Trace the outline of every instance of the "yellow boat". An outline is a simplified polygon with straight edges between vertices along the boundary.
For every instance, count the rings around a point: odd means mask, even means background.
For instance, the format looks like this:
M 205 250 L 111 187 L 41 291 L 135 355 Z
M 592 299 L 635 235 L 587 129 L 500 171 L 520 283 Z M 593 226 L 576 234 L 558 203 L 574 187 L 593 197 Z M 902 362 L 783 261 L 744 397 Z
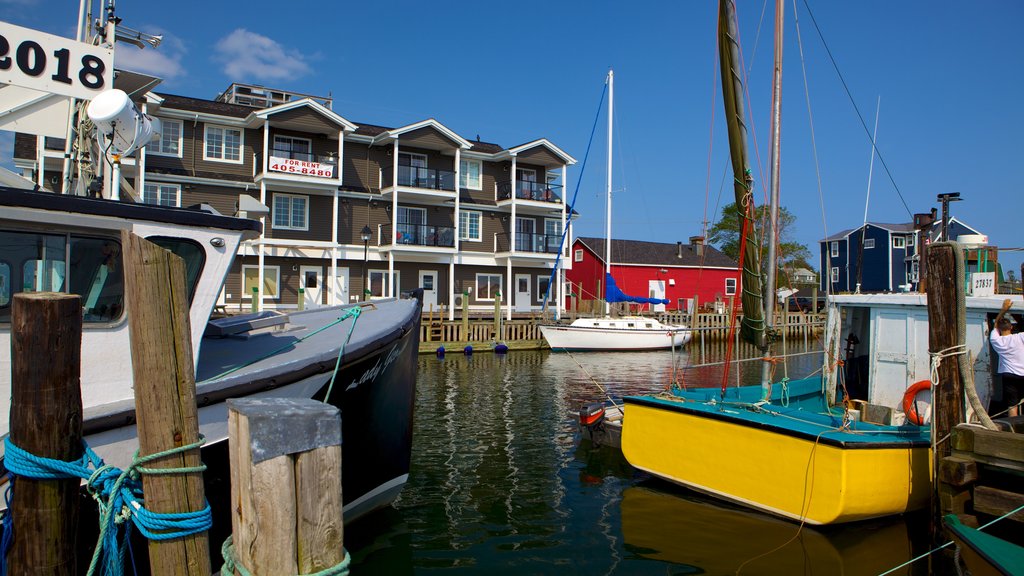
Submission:
M 842 523 L 902 513 L 926 506 L 930 492 L 931 455 L 928 428 L 919 426 L 887 426 L 856 422 L 844 423 L 842 411 L 832 414 L 825 404 L 820 377 L 788 383 L 786 407 L 778 389 L 772 403 L 758 404 L 760 386 L 729 388 L 723 401 L 718 390 L 702 389 L 663 396 L 626 397 L 621 450 L 630 464 L 657 477 L 715 496 L 780 516 L 815 525 Z

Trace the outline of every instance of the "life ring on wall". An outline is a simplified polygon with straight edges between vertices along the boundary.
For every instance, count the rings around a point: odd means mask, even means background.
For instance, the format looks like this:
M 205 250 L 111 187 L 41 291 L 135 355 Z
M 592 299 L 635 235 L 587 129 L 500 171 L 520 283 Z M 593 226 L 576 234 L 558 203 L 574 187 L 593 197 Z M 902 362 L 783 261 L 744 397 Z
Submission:
M 916 395 L 923 391 L 927 391 L 931 389 L 931 380 L 921 380 L 910 386 L 906 391 L 903 397 L 902 407 L 908 421 L 917 425 L 924 425 L 924 420 L 921 416 L 917 414 L 915 406 Z

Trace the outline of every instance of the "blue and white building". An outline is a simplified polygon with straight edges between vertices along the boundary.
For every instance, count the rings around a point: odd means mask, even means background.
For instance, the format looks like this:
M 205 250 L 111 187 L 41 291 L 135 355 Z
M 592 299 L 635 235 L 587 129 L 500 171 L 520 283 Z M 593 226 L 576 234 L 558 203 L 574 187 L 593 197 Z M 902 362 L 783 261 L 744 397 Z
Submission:
M 857 288 L 858 254 L 863 240 L 861 292 L 891 292 L 916 290 L 919 279 L 920 246 L 922 242 L 928 243 L 942 240 L 941 220 L 937 220 L 919 231 L 912 222 L 895 224 L 871 222 L 859 227 L 842 231 L 820 241 L 820 289 L 834 293 L 855 292 Z M 951 217 L 948 226 L 949 239 L 956 240 L 960 235 L 982 234 L 977 230 Z

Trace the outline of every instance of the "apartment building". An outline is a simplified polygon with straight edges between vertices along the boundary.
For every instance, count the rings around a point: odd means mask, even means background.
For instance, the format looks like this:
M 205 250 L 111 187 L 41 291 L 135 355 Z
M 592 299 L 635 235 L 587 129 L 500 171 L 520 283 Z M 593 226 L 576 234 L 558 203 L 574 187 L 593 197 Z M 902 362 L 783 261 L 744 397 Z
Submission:
M 572 266 L 566 257 L 558 258 L 567 211 L 563 193 L 574 158 L 543 137 L 511 148 L 466 138 L 432 118 L 397 128 L 353 122 L 333 111 L 331 99 L 235 83 L 214 100 L 148 92 L 138 104 L 163 124 L 160 137 L 123 165 L 123 193 L 136 201 L 182 207 L 206 204 L 223 214 L 259 215 L 260 204 L 267 209 L 262 237 L 243 245 L 220 298 L 228 309 L 249 309 L 254 297 L 262 310 L 310 307 L 389 297 L 418 286 L 424 289 L 424 311 L 446 309 L 450 319 L 466 297 L 470 309 L 491 311 L 499 298 L 508 319 L 516 312 L 538 311 L 546 294 L 553 309 L 560 309 L 564 300 L 564 267 Z M 22 174 L 52 189 L 59 188 L 63 142 L 17 134 L 14 159 Z M 547 288 L 558 259 L 555 287 Z

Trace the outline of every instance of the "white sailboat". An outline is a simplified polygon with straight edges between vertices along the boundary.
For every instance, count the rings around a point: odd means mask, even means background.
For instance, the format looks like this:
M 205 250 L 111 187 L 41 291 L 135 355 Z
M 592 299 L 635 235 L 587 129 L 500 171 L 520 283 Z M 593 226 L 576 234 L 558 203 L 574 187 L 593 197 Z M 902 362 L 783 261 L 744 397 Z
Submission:
M 606 298 L 604 318 L 580 318 L 568 325 L 541 325 L 540 329 L 543 336 L 553 350 L 579 351 L 584 350 L 607 350 L 636 351 L 669 349 L 685 345 L 690 339 L 690 331 L 686 326 L 664 324 L 653 318 L 636 316 L 614 317 L 610 315 L 610 301 L 627 301 L 657 303 L 667 303 L 661 300 L 655 302 L 649 298 L 633 298 L 629 300 Z M 614 291 L 626 298 L 615 286 L 611 274 L 611 227 L 612 145 L 614 86 L 614 72 L 609 70 L 607 80 L 609 97 L 608 104 L 608 125 L 606 193 L 607 199 L 605 259 L 606 296 Z

